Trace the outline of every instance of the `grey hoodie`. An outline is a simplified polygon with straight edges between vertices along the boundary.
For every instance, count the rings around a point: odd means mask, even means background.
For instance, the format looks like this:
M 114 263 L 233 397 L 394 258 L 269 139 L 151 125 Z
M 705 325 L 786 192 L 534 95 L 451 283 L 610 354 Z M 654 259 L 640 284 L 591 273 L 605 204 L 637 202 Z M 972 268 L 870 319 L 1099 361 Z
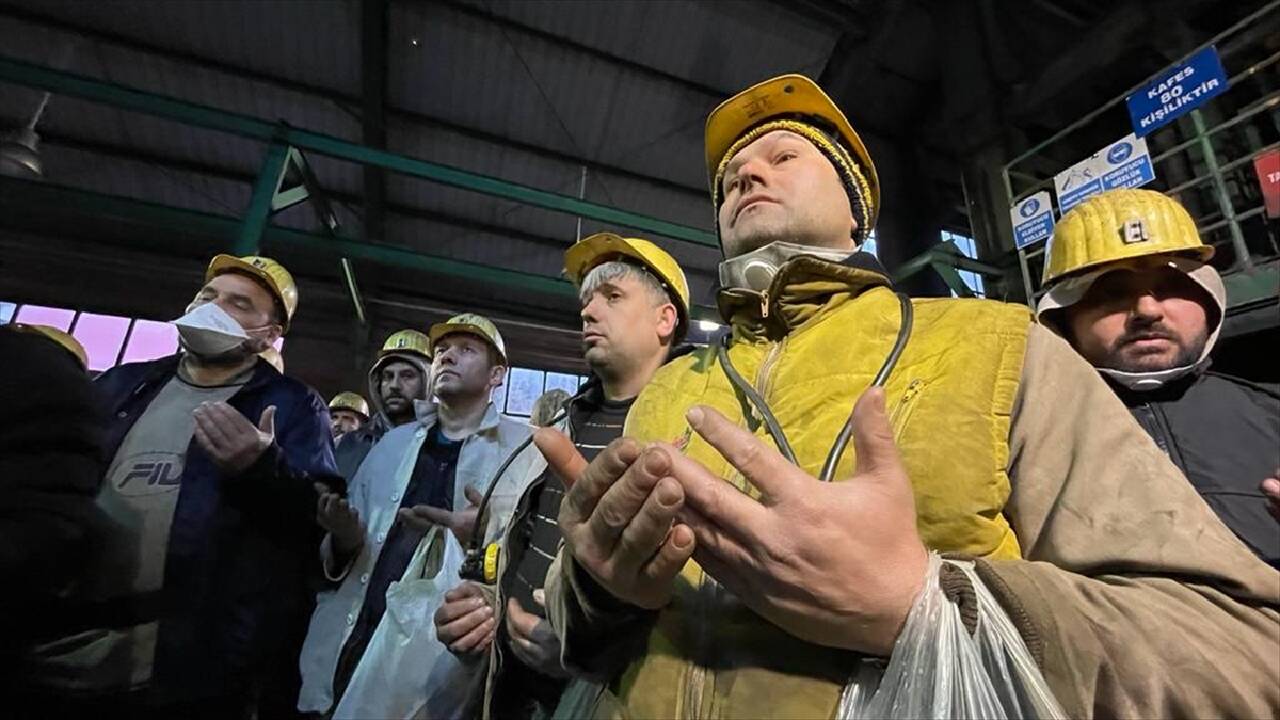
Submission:
M 416 353 L 390 352 L 379 358 L 370 369 L 368 376 L 369 399 L 373 411 L 369 420 L 360 429 L 344 434 L 335 445 L 335 457 L 339 472 L 348 482 L 353 479 L 357 470 L 371 449 L 383 436 L 386 432 L 395 426 L 388 416 L 385 405 L 381 397 L 379 375 L 383 367 L 391 361 L 407 362 L 418 368 L 424 374 L 423 392 L 411 401 L 429 401 L 431 394 L 431 365 Z

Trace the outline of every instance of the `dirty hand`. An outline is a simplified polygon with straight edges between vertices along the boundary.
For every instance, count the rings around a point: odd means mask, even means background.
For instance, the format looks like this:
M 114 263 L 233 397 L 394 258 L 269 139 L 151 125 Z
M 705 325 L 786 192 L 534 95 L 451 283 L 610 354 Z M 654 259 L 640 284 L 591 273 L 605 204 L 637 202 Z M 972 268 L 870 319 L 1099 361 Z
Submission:
M 438 638 L 453 654 L 461 656 L 474 656 L 487 652 L 494 638 L 496 627 L 493 608 L 489 604 L 487 596 L 478 583 L 468 581 L 445 593 L 445 602 L 436 612 L 434 618 Z
M 635 441 L 624 437 L 611 442 L 589 465 L 565 435 L 549 427 L 537 430 L 533 441 L 568 488 L 557 519 L 569 553 L 592 578 L 616 598 L 642 608 L 656 609 L 665 605 L 671 597 L 674 579 L 694 551 L 695 539 L 689 527 L 673 521 L 684 502 L 684 491 L 671 475 L 672 451 L 654 446 L 642 451 Z
M 358 512 L 348 501 L 322 483 L 315 483 L 314 487 L 318 495 L 317 506 L 317 523 L 331 535 L 335 553 L 344 556 L 355 553 L 364 543 L 365 529 Z
M 561 662 L 561 642 L 548 620 L 533 613 L 525 611 L 518 600 L 514 597 L 509 599 L 506 611 L 506 626 L 511 642 L 512 651 L 526 666 L 550 677 L 563 678 L 568 676 Z M 534 601 L 540 606 L 545 606 L 544 590 L 538 589 L 533 592 Z
M 275 406 L 269 406 L 263 412 L 256 427 L 238 411 L 225 402 L 204 402 L 193 411 L 195 422 L 194 434 L 197 441 L 221 470 L 232 475 L 238 475 L 251 466 L 273 444 L 275 435 L 274 426 Z
M 477 521 L 479 506 L 483 498 L 481 493 L 475 488 L 467 486 L 464 491 L 469 504 L 466 508 L 456 511 L 449 511 L 426 505 L 418 505 L 398 510 L 398 519 L 408 527 L 418 532 L 424 533 L 434 526 L 443 526 L 452 531 L 459 542 L 464 546 L 471 540 Z
M 862 395 L 853 411 L 856 468 L 853 476 L 841 482 L 823 483 L 788 462 L 777 451 L 706 406 L 695 407 L 686 414 L 691 426 L 762 493 L 757 501 L 691 459 L 673 452 L 671 473 L 683 486 L 687 503 L 679 518 L 691 527 L 698 543 L 693 559 L 750 608 L 794 636 L 811 643 L 888 656 L 927 574 L 928 554 L 917 532 L 913 490 L 884 411 L 884 390 L 875 387 Z

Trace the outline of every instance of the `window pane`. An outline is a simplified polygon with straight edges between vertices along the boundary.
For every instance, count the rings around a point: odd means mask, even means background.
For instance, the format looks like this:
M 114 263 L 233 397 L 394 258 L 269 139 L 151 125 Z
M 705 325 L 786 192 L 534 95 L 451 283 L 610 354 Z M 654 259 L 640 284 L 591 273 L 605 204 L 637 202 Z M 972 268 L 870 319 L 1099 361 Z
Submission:
M 71 309 L 49 307 L 34 305 L 23 305 L 17 312 L 16 321 L 28 324 L 37 324 L 51 326 L 63 331 L 68 331 L 74 319 L 76 311 Z
M 545 391 L 549 391 L 553 389 L 563 389 L 571 395 L 576 393 L 579 383 L 577 375 L 552 372 L 546 373 L 545 387 Z
M 976 244 L 974 240 L 968 237 L 946 231 L 942 231 L 941 235 L 944 242 L 953 242 L 966 257 L 977 259 Z M 984 282 L 982 276 L 974 272 L 959 270 L 958 272 L 965 285 L 978 296 L 984 296 Z
M 534 404 L 543 391 L 544 372 L 525 368 L 513 368 L 509 375 L 508 403 L 506 413 L 512 415 L 526 416 L 530 415 Z
M 12 319 L 17 307 L 16 303 L 0 302 L 0 324 L 8 324 Z
M 173 354 L 178 348 L 177 328 L 169 323 L 146 320 L 136 320 L 121 362 L 127 363 L 150 360 Z
M 122 317 L 82 313 L 76 325 L 74 335 L 84 348 L 89 360 L 89 371 L 101 371 L 113 367 L 128 330 L 130 319 Z

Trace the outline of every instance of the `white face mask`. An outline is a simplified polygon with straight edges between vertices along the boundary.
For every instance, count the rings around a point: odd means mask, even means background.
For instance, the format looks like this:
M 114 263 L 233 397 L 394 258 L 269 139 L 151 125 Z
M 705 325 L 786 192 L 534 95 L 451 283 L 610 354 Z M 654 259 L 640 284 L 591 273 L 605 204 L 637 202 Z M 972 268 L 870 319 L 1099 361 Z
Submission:
M 793 258 L 802 255 L 807 255 L 831 262 L 842 262 L 856 251 L 850 250 L 824 248 L 782 241 L 776 241 L 767 244 L 756 250 L 724 261 L 719 265 L 720 284 L 724 288 L 742 288 L 760 292 L 767 290 L 773 278 L 784 263 Z
M 170 322 L 177 327 L 184 348 L 198 356 L 205 357 L 215 357 L 229 353 L 239 348 L 250 338 L 240 324 L 215 303 L 207 302 L 189 309 L 183 316 Z

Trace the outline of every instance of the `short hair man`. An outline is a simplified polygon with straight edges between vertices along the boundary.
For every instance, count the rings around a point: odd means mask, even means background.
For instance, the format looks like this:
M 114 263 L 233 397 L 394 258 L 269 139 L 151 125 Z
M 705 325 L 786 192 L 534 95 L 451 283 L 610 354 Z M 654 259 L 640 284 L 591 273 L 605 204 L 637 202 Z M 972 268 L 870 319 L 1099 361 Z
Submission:
M 297 288 L 287 269 L 268 257 L 218 255 L 208 265 L 204 283 L 177 324 L 182 352 L 159 360 L 117 366 L 94 382 L 109 414 L 106 448 L 111 461 L 97 503 L 117 525 L 102 547 L 104 559 L 86 590 L 90 605 L 77 612 L 72 633 L 37 650 L 36 682 L 58 690 L 62 700 L 91 692 L 94 711 L 116 714 L 130 708 L 173 714 L 201 711 L 239 718 L 259 704 L 296 692 L 278 672 L 297 651 L 297 619 L 309 613 L 311 595 L 303 569 L 320 539 L 314 516 L 316 484 L 340 486 L 333 458 L 327 408 L 319 396 L 302 382 L 283 376 L 257 355 L 287 331 L 298 302 Z
M 1060 338 L 1031 322 L 1024 308 L 981 300 L 911 300 L 897 295 L 873 256 L 854 251 L 874 225 L 879 203 L 878 181 L 869 154 L 845 116 L 811 79 L 793 75 L 766 80 L 726 101 L 707 118 L 705 159 L 724 253 L 718 307 L 733 331 L 722 344 L 674 360 L 658 371 L 629 411 L 625 435 L 587 464 L 564 437 L 544 427 L 534 440 L 570 485 L 558 521 L 566 541 L 546 584 L 547 611 L 569 668 L 609 682 L 606 690 L 566 715 L 833 717 L 859 654 L 889 657 L 918 597 L 943 597 L 963 608 L 968 592 L 990 591 L 1023 634 L 1000 653 L 1044 648 L 1040 671 L 1068 714 L 1268 714 L 1280 701 L 1272 675 L 1280 648 L 1274 608 L 1280 601 L 1275 572 L 1234 539 L 1145 435 L 1094 371 Z M 1155 662 L 1195 666 L 1200 676 L 1153 679 L 1147 669 Z M 970 566 L 941 553 L 978 557 Z M 992 681 L 975 668 L 973 682 Z
M 371 642 L 388 611 L 388 593 L 393 583 L 419 579 L 404 577 L 432 526 L 446 526 L 459 536 L 467 536 L 478 522 L 485 522 L 483 533 L 494 539 L 511 514 L 525 464 L 514 466 L 497 481 L 486 521 L 478 520 L 475 506 L 504 459 L 528 438 L 531 429 L 523 423 L 500 415 L 490 400 L 492 392 L 504 379 L 508 364 L 504 341 L 493 322 L 476 314 L 463 314 L 432 326 L 429 333 L 435 401 L 423 400 L 408 404 L 416 415 L 388 430 L 369 452 L 352 479 L 348 498 L 322 497 L 318 510 L 321 525 L 329 531 L 320 547 L 324 572 L 337 589 L 320 593 L 301 657 L 303 684 L 298 710 L 347 717 L 406 717 L 428 700 L 426 682 L 408 655 L 389 671 L 403 674 L 377 677 L 374 683 L 395 692 L 383 692 L 362 683 L 371 673 L 359 671 L 364 663 L 381 663 L 383 647 Z M 431 632 L 430 618 L 422 618 L 421 632 Z M 395 418 L 396 403 L 387 402 L 388 417 Z M 410 586 L 418 592 L 432 592 L 420 582 Z M 441 541 L 456 542 L 450 532 Z M 384 375 L 396 364 L 382 365 Z M 458 578 L 438 578 L 452 585 Z
M 575 244 L 565 253 L 565 273 L 579 289 L 584 356 L 593 374 L 587 385 L 564 406 L 554 426 L 567 434 L 583 457 L 591 458 L 620 435 L 628 411 L 642 388 L 669 358 L 688 326 L 688 283 L 676 260 L 652 242 L 600 232 Z M 484 586 L 472 581 L 450 592 L 447 603 L 436 614 L 438 637 L 461 656 L 488 655 L 489 672 L 483 716 L 501 718 L 550 717 L 564 689 L 567 675 L 560 661 L 560 640 L 546 619 L 542 596 L 547 570 L 562 541 L 556 522 L 564 494 L 564 484 L 539 456 L 528 472 L 531 479 L 501 545 L 490 548 L 498 554 L 495 571 Z M 475 608 L 475 598 L 483 598 L 487 604 Z
M 1037 307 L 1038 320 L 1060 334 L 1105 378 L 1139 423 L 1182 472 L 1228 527 L 1263 560 L 1280 569 L 1280 534 L 1259 483 L 1280 475 L 1280 387 L 1252 382 L 1210 370 L 1210 354 L 1219 335 L 1226 310 L 1226 291 L 1218 271 L 1207 263 L 1214 249 L 1202 242 L 1191 217 L 1181 205 L 1157 191 L 1123 189 L 1101 193 L 1073 208 L 1056 227 L 1044 273 L 1046 290 Z

